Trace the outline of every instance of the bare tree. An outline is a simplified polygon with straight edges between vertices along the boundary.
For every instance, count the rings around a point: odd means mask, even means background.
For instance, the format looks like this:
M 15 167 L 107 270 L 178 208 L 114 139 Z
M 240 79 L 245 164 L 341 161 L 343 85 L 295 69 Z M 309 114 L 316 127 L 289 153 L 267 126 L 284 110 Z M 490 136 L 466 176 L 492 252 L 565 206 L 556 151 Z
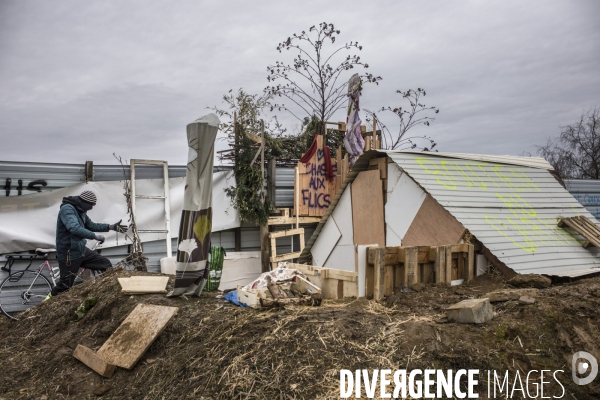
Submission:
M 377 116 L 377 124 L 381 130 L 384 143 L 382 144 L 384 148 L 392 150 L 397 149 L 399 150 L 420 148 L 424 151 L 430 151 L 436 146 L 436 142 L 426 136 L 418 136 L 406 137 L 407 132 L 414 127 L 418 125 L 429 126 L 435 119 L 428 114 L 432 112 L 435 114 L 439 113 L 439 109 L 432 106 L 427 106 L 422 103 L 422 97 L 426 96 L 426 90 L 419 88 L 416 90 L 410 89 L 406 91 L 397 90 L 396 93 L 400 94 L 411 105 L 408 107 L 382 107 L 379 112 L 387 112 L 392 113 L 398 117 L 400 122 L 397 134 L 393 133 L 377 114 L 371 111 L 365 110 L 367 113 L 367 123 L 372 121 L 371 116 Z
M 576 123 L 562 127 L 560 135 L 556 138 L 549 138 L 545 146 L 538 146 L 538 154 L 545 158 L 554 168 L 556 173 L 563 179 L 600 179 L 600 108 L 596 107 L 586 112 L 584 112 Z
M 321 122 L 326 121 L 338 110 L 347 104 L 347 79 L 342 76 L 343 72 L 359 67 L 368 68 L 368 64 L 364 63 L 358 55 L 348 55 L 344 57 L 343 53 L 352 49 L 363 50 L 357 42 L 349 42 L 328 52 L 327 45 L 333 45 L 341 31 L 336 29 L 333 24 L 323 22 L 299 34 L 295 33 L 277 46 L 277 51 L 287 50 L 298 51 L 292 63 L 278 61 L 267 67 L 268 79 L 274 85 L 265 87 L 265 93 L 274 98 L 285 97 L 303 111 L 304 115 L 297 115 L 285 104 L 272 104 L 271 110 L 285 110 L 302 122 L 307 117 L 317 116 Z M 383 78 L 366 73 L 361 76 L 363 82 L 377 83 Z

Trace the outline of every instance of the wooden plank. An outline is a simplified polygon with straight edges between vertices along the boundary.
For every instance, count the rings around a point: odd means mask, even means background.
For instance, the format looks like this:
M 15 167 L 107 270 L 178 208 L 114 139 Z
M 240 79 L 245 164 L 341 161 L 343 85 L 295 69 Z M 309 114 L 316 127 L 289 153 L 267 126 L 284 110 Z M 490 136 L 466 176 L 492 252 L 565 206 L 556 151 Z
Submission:
M 296 228 L 292 229 L 284 230 L 272 232 L 269 233 L 269 238 L 273 239 L 283 237 L 296 235 L 305 233 L 304 232 L 304 228 Z
M 452 250 L 451 248 L 452 253 L 456 253 L 463 252 L 465 253 L 469 251 L 469 244 L 467 243 L 463 243 L 461 244 L 457 244 L 452 246 Z
M 127 369 L 132 369 L 137 362 L 155 339 L 164 329 L 169 320 L 177 313 L 178 308 L 146 304 L 138 304 L 135 309 L 131 312 L 123 322 L 98 351 L 98 355 L 104 359 L 109 363 Z
M 474 277 L 475 263 L 475 259 L 474 246 L 471 244 L 469 244 L 468 248 L 467 269 L 467 278 L 466 276 L 467 281 L 471 281 Z
M 324 278 L 336 279 L 353 282 L 357 282 L 358 273 L 356 272 L 349 271 L 330 268 L 322 268 L 321 273 Z
M 300 276 L 296 276 L 293 281 L 290 288 L 295 290 L 302 294 L 306 294 L 310 295 L 318 293 L 320 294 L 321 290 L 319 287 L 303 278 Z
M 410 288 L 413 285 L 419 282 L 418 269 L 418 247 L 407 247 L 406 250 L 405 273 L 405 278 L 406 286 Z
M 438 246 L 436 249 L 436 256 L 434 265 L 435 279 L 436 283 L 446 282 L 446 272 L 445 268 L 446 256 L 446 246 Z
M 402 262 L 404 261 L 399 261 L 398 252 L 400 251 L 401 247 L 385 247 L 385 264 L 388 265 L 394 265 L 399 263 L 397 262 Z M 374 252 L 372 252 L 374 251 L 368 252 L 368 262 L 369 264 L 373 264 L 374 258 Z
M 127 278 L 117 278 L 122 288 L 122 292 L 130 294 L 157 293 L 166 293 L 166 287 L 168 283 L 169 277 L 163 276 L 134 276 Z
M 456 279 L 463 279 L 467 280 L 467 277 L 465 265 L 465 253 L 461 252 L 459 254 L 458 252 L 457 265 L 457 270 Z
M 77 359 L 102 376 L 108 378 L 112 376 L 115 370 L 116 366 L 113 364 L 108 363 L 105 359 L 97 354 L 92 350 L 80 344 L 78 344 L 74 352 L 73 351 L 73 356 Z
M 559 227 L 563 227 L 565 224 L 573 229 L 586 239 L 583 244 L 583 247 L 587 248 L 591 244 L 600 249 L 600 229 L 594 224 L 585 217 L 583 216 L 578 216 L 576 217 L 561 218 L 558 224 Z
M 282 261 L 298 258 L 300 256 L 301 252 L 301 251 L 297 252 L 288 253 L 272 257 L 268 260 L 272 263 L 276 263 Z
M 429 193 L 423 202 L 416 215 L 402 239 L 403 246 L 431 245 L 445 245 L 458 243 L 465 229 L 463 225 L 434 199 Z
M 375 248 L 374 270 L 373 293 L 373 298 L 376 300 L 380 300 L 384 297 L 385 287 L 385 248 Z
M 282 217 L 269 217 L 268 221 L 268 225 L 290 225 L 296 223 L 296 217 L 286 217 L 280 216 Z M 312 224 L 320 222 L 321 217 L 300 216 L 298 219 L 300 224 Z
M 357 176 L 351 186 L 351 196 L 354 244 L 376 244 L 381 248 L 385 247 L 385 229 L 383 203 L 382 183 L 379 177 L 379 171 L 362 171 Z

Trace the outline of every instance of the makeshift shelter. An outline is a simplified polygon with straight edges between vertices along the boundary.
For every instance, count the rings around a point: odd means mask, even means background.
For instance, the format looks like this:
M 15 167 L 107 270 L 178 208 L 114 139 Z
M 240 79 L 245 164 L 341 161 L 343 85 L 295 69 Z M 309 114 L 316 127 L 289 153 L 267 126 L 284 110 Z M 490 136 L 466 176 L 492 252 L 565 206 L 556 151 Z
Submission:
M 562 218 L 580 216 L 588 218 L 598 228 L 600 224 L 553 176 L 551 164 L 540 158 L 447 153 L 388 151 L 367 151 L 357 161 L 338 191 L 300 257 L 299 262 L 325 267 L 359 272 L 359 245 L 400 248 L 393 262 L 404 262 L 405 249 L 414 246 L 427 246 L 436 251 L 437 246 L 454 246 L 449 252 L 474 252 L 479 266 L 491 263 L 509 277 L 516 274 L 533 273 L 562 277 L 574 277 L 600 272 L 600 258 L 596 247 L 582 247 L 586 239 L 567 225 L 559 226 Z M 469 270 L 461 275 L 460 269 L 452 278 L 467 278 L 477 273 L 475 261 L 470 257 Z M 419 249 L 419 262 L 434 262 L 437 253 L 432 251 L 422 256 Z M 461 243 L 474 245 L 472 249 L 455 247 Z M 423 270 L 412 273 L 424 274 Z

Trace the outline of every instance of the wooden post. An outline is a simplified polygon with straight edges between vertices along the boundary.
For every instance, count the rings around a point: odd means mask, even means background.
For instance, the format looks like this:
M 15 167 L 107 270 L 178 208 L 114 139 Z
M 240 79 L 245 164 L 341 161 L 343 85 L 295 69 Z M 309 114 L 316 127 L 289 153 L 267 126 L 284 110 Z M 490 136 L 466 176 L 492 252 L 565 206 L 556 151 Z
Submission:
M 474 245 L 469 243 L 468 248 L 467 273 L 466 280 L 469 281 L 473 280 L 474 274 L 475 263 L 474 250 Z
M 296 218 L 296 229 L 299 228 L 299 216 L 300 198 L 299 196 L 300 190 L 299 169 L 297 165 L 295 168 L 294 193 L 294 210 Z
M 450 245 L 445 247 L 445 253 L 446 258 L 445 265 L 445 281 L 449 284 L 451 284 L 452 280 L 452 246 Z
M 268 160 L 267 179 L 267 192 L 269 197 L 276 207 L 276 158 L 272 158 Z
M 94 181 L 94 174 L 93 161 L 86 161 L 85 166 L 85 177 L 86 183 L 89 182 Z
M 406 248 L 405 265 L 405 280 L 406 286 L 410 288 L 413 284 L 418 283 L 418 253 L 419 247 L 410 247 Z
M 261 223 L 260 226 L 261 259 L 262 272 L 270 272 L 270 257 L 269 246 L 270 248 L 269 233 L 268 222 L 266 223 Z M 261 120 L 261 175 L 262 179 L 261 190 L 261 202 L 264 206 L 265 199 L 264 192 L 264 151 L 265 143 L 264 122 L 265 121 Z
M 379 146 L 377 142 L 376 123 L 377 119 L 375 114 L 373 114 L 373 137 L 372 141 L 373 145 L 373 149 L 379 149 Z
M 261 268 L 262 272 L 270 272 L 270 253 L 269 248 L 270 244 L 269 233 L 269 229 L 267 224 L 260 224 L 260 232 L 261 254 Z
M 446 257 L 446 246 L 438 246 L 437 248 L 434 267 L 435 273 L 435 282 L 438 283 L 444 282 L 447 280 L 445 279 L 446 273 L 445 267 Z
M 384 297 L 385 287 L 385 248 L 377 248 L 373 251 L 375 252 L 374 263 L 374 287 L 373 294 L 374 300 L 380 300 Z
M 261 176 L 263 180 L 263 184 L 261 186 L 261 200 L 264 204 L 264 181 L 265 177 L 264 170 L 264 157 L 265 139 L 264 124 L 264 120 L 261 120 Z

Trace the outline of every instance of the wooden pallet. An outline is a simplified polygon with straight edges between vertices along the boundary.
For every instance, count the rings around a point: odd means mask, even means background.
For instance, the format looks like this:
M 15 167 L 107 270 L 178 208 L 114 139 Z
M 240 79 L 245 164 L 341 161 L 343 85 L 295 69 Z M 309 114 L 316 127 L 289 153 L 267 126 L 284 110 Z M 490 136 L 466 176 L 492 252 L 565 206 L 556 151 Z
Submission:
M 367 252 L 366 291 L 367 296 L 372 296 L 377 300 L 394 293 L 394 288 L 401 286 L 410 287 L 417 283 L 450 283 L 455 280 L 462 279 L 468 281 L 474 278 L 474 245 L 465 243 L 445 246 L 384 247 L 374 248 L 369 248 Z
M 277 268 L 277 263 L 281 261 L 289 260 L 294 259 L 299 257 L 304 247 L 305 242 L 304 237 L 304 228 L 298 228 L 294 229 L 290 229 L 281 231 L 271 232 L 269 234 L 271 249 L 271 253 L 270 261 L 272 265 L 272 269 Z M 300 249 L 298 252 L 286 253 L 287 254 L 277 255 L 276 252 L 276 240 L 277 238 L 293 236 L 295 235 L 299 235 Z
M 306 275 L 312 283 L 321 289 L 322 299 L 341 299 L 351 297 L 358 297 L 358 274 L 354 272 L 336 269 L 300 264 L 296 264 L 288 263 L 288 268 L 292 268 L 297 269 Z
M 560 218 L 558 225 L 560 227 L 568 226 L 575 230 L 578 233 L 585 238 L 583 245 L 584 249 L 591 245 L 600 248 L 600 228 L 586 217 L 582 216 L 576 216 L 574 217 L 570 217 Z

